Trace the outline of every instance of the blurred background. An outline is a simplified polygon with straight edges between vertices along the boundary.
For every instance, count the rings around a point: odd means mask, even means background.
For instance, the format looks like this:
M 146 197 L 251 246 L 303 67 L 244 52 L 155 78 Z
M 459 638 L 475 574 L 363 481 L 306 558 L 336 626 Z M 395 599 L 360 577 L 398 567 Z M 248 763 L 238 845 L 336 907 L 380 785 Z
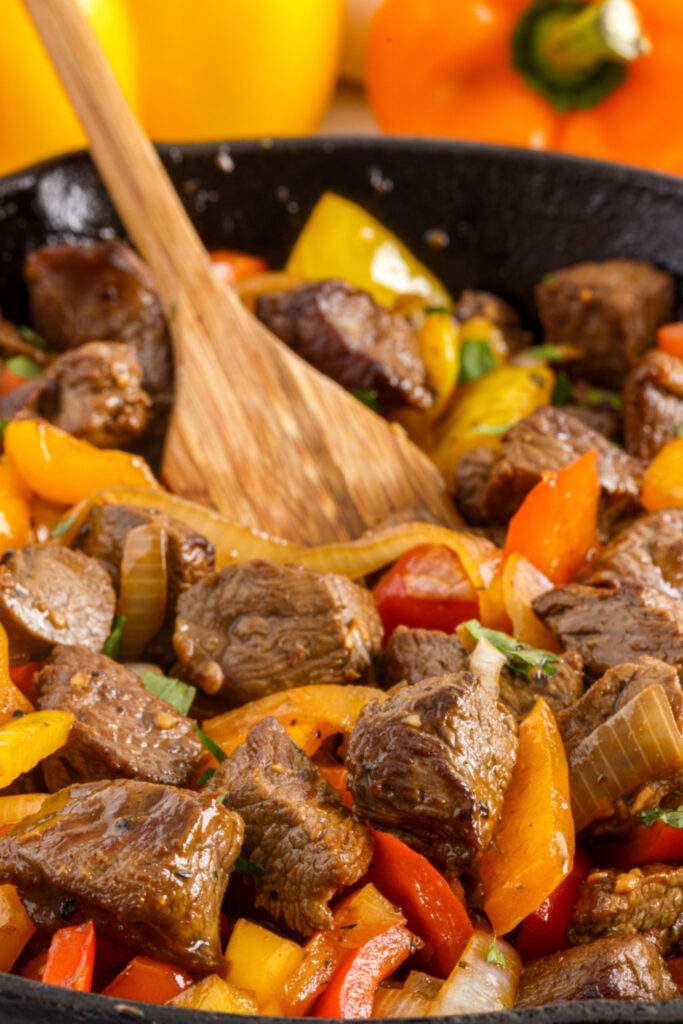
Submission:
M 126 94 L 151 137 L 159 141 L 207 140 L 329 132 L 410 134 L 479 140 L 565 151 L 683 174 L 683 137 L 679 127 L 683 82 L 679 69 L 683 30 L 683 0 L 194 0 L 77 0 L 86 10 Z M 84 144 L 82 135 L 20 1 L 1 0 L 0 28 L 0 174 Z

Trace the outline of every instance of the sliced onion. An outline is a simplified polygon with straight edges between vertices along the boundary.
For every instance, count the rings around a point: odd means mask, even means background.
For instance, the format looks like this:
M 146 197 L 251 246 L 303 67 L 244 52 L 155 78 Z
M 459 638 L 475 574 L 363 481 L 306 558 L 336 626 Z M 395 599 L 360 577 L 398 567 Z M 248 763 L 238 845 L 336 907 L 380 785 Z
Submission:
M 380 987 L 377 991 L 374 1002 L 373 1011 L 373 1018 L 411 1018 L 428 1016 L 430 1012 L 430 1004 L 441 988 L 442 982 L 426 974 L 419 972 L 411 971 L 403 986 L 396 988 Z
M 641 785 L 680 770 L 683 765 L 683 738 L 676 724 L 669 701 L 662 686 L 655 684 L 642 691 L 597 728 L 579 744 L 570 757 L 570 783 L 573 811 L 577 832 L 596 820 L 611 816 L 614 802 L 636 791 Z
M 504 965 L 489 961 L 488 956 L 494 937 L 491 932 L 480 927 L 476 929 L 459 961 L 431 1004 L 429 1014 L 435 1016 L 490 1012 L 513 1008 L 515 1000 L 521 971 L 521 959 L 513 947 L 502 939 L 496 939 L 497 950 L 502 956 Z
M 163 623 L 166 609 L 167 585 L 167 534 L 157 523 L 146 523 L 129 531 L 125 539 L 121 563 L 119 602 L 118 612 L 126 617 L 121 640 L 120 656 L 123 661 L 135 661 L 159 631 Z
M 482 637 L 477 643 L 469 658 L 469 665 L 472 672 L 477 675 L 483 688 L 493 696 L 497 697 L 500 685 L 500 673 L 507 658 L 486 639 Z

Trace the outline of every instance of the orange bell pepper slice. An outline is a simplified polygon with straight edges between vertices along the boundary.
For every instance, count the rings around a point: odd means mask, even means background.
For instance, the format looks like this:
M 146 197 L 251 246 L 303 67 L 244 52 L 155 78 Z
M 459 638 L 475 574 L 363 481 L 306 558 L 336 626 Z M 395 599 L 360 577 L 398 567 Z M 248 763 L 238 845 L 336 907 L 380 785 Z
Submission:
M 236 250 L 219 249 L 210 251 L 210 257 L 216 277 L 222 282 L 231 286 L 238 282 L 242 281 L 259 274 L 265 273 L 268 269 L 268 263 L 264 259 Z
M 677 438 L 664 445 L 649 465 L 645 473 L 641 496 L 641 502 L 648 511 L 677 507 L 683 507 L 683 438 Z
M 29 918 L 27 913 L 15 887 L 9 884 L 0 885 L 0 970 L 5 973 L 10 971 L 29 940 L 35 932 L 35 927 Z
M 657 344 L 659 349 L 677 358 L 683 359 L 683 322 L 677 322 L 660 327 L 657 332 Z
M 543 478 L 529 493 L 520 507 L 510 521 L 504 549 L 504 558 L 516 553 L 524 555 L 534 566 L 556 585 L 561 585 L 570 581 L 583 564 L 589 552 L 598 545 L 597 518 L 600 490 L 596 452 L 590 450 L 559 471 L 543 473 Z
M 5 453 L 27 487 L 47 501 L 57 504 L 68 505 L 77 503 L 95 491 L 106 487 L 120 485 L 155 487 L 159 485 L 147 463 L 139 456 L 113 449 L 100 449 L 41 420 L 15 420 L 7 425 L 4 435 Z
M 532 603 L 535 598 L 551 589 L 553 585 L 529 560 L 515 551 L 507 558 L 502 577 L 502 586 L 505 607 L 512 626 L 510 631 L 516 639 L 530 646 L 553 652 L 560 650 L 560 646 L 554 634 L 546 628 L 533 611 Z
M 0 554 L 12 548 L 21 547 L 28 543 L 31 538 L 31 529 L 30 492 L 17 472 L 6 456 L 1 456 L 0 461 Z
M 374 848 L 372 864 L 368 877 L 381 892 L 405 913 L 409 929 L 426 942 L 426 948 L 423 955 L 427 969 L 440 977 L 448 977 L 462 954 L 474 930 L 466 910 L 442 875 L 422 856 L 393 835 L 373 830 Z
M 14 685 L 23 695 L 31 706 L 23 709 L 27 711 L 32 710 L 35 703 L 34 677 L 41 667 L 41 662 L 27 662 L 20 665 L 9 667 L 9 673 L 11 680 Z M 0 679 L 2 676 L 2 665 L 3 661 L 2 644 L 2 634 L 0 634 Z
M 0 797 L 0 836 L 4 835 L 25 818 L 38 812 L 49 795 L 45 793 L 19 793 Z
M 4 627 L 0 623 L 0 725 L 9 722 L 18 710 L 23 713 L 33 712 L 33 705 L 21 690 L 15 684 L 12 678 L 9 663 L 9 641 Z
M 158 1005 L 164 1004 L 194 983 L 194 979 L 179 967 L 158 961 L 144 955 L 140 955 L 133 958 L 101 993 L 119 999 L 126 999 Z
M 348 770 L 345 766 L 339 765 L 320 765 L 316 766 L 326 780 L 338 794 L 344 805 L 351 809 L 353 804 L 352 797 L 347 785 Z
M 484 889 L 484 908 L 495 932 L 501 935 L 507 934 L 528 915 L 537 909 L 572 870 L 575 847 L 575 832 L 570 803 L 568 766 L 561 737 L 551 710 L 540 698 L 520 725 L 518 755 L 504 803 L 502 817 L 491 845 L 481 858 L 480 871 Z
M 76 991 L 91 992 L 94 966 L 96 939 L 94 926 L 92 920 L 87 923 L 61 929 L 54 933 L 50 947 L 48 951 L 46 964 L 42 978 L 43 983 L 55 985 Z

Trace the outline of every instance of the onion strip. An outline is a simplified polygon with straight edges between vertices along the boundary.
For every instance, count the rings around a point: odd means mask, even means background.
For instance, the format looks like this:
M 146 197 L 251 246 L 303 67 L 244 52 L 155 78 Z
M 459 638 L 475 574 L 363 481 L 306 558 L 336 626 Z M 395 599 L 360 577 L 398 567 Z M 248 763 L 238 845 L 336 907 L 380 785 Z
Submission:
M 122 661 L 137 659 L 160 629 L 165 618 L 168 579 L 167 568 L 167 534 L 157 523 L 146 523 L 129 531 L 126 535 L 121 562 L 120 587 L 118 612 L 126 618 L 121 638 L 120 655 Z
M 373 1018 L 377 1019 L 388 1018 L 412 1018 L 428 1016 L 430 1012 L 430 1003 L 440 990 L 442 985 L 441 981 L 421 972 L 411 971 L 402 987 L 398 988 L 380 987 L 377 991 L 374 1002 L 373 1011 Z
M 490 643 L 485 637 L 481 637 L 469 657 L 469 668 L 478 677 L 483 689 L 494 697 L 498 697 L 500 686 L 500 673 L 507 660 L 505 656 Z
M 430 1006 L 429 1015 L 438 1016 L 491 1012 L 513 1008 L 521 972 L 521 960 L 515 949 L 502 939 L 496 939 L 497 953 L 502 963 L 492 962 L 489 954 L 494 938 L 491 932 L 480 927 L 476 929 L 460 959 Z
M 683 765 L 683 738 L 676 724 L 669 701 L 662 686 L 657 683 L 645 689 L 599 726 L 579 744 L 570 757 L 570 783 L 573 811 L 577 832 L 596 820 L 612 815 L 614 802 L 636 791 L 641 785 L 680 770 Z

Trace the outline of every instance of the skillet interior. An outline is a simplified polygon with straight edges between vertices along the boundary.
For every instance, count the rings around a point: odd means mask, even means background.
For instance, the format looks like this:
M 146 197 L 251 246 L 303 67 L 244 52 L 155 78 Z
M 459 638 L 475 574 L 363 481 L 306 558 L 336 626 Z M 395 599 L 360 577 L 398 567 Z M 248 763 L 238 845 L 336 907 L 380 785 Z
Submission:
M 311 207 L 326 188 L 355 199 L 388 224 L 455 292 L 464 287 L 484 287 L 503 295 L 531 316 L 533 286 L 545 273 L 574 261 L 626 256 L 655 262 L 683 279 L 683 181 L 625 168 L 553 155 L 474 145 L 386 139 L 309 139 L 162 147 L 163 160 L 207 246 L 241 248 L 266 256 L 276 267 L 283 262 Z M 47 241 L 110 237 L 121 228 L 87 155 L 76 154 L 46 163 L 0 181 L 0 307 L 8 317 L 22 323 L 26 315 L 21 273 L 24 254 Z M 122 1021 L 219 1024 L 226 1015 L 189 1013 L 71 993 L 10 976 L 0 976 L 0 1020 L 5 1024 L 43 1024 L 50 1019 L 81 1024 L 117 1024 Z M 461 1019 L 484 1024 L 510 1024 L 527 1021 L 542 1024 L 619 1024 L 637 1020 L 671 1024 L 683 1020 L 683 999 L 661 1004 L 589 1002 Z

